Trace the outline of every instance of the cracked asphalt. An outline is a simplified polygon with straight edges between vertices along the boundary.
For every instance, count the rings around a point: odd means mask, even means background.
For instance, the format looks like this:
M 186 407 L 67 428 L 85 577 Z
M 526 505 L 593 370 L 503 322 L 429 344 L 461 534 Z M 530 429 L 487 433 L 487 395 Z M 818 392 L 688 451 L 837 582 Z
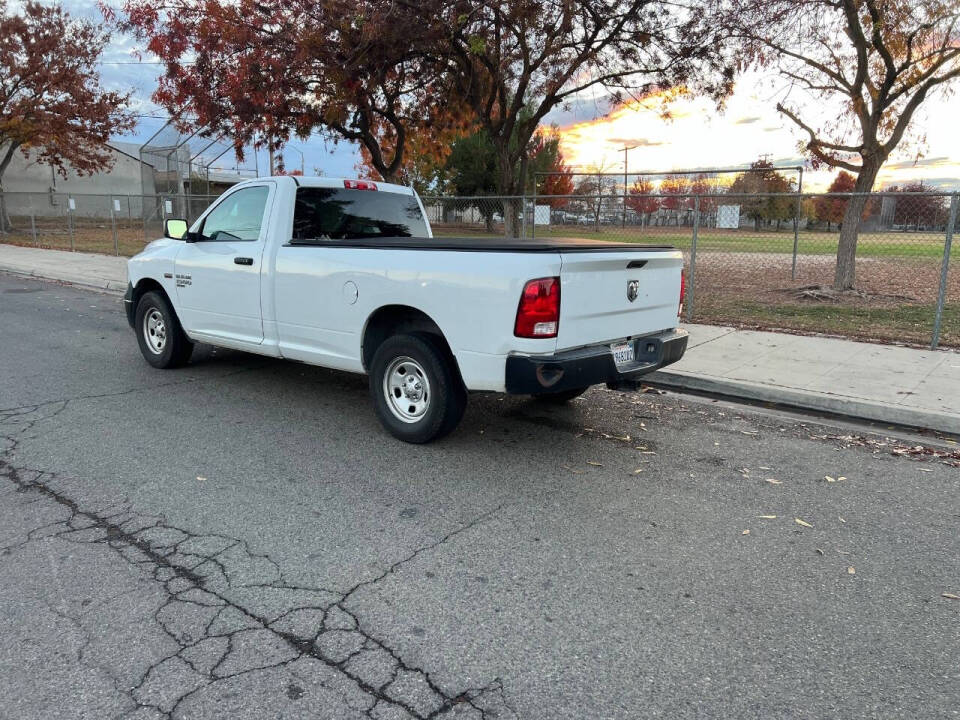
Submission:
M 0 275 L 0 718 L 13 718 L 845 718 L 958 717 L 960 711 L 960 455 L 949 444 L 937 454 L 844 425 L 678 396 L 593 390 L 566 408 L 544 407 L 523 398 L 473 395 L 463 425 L 449 439 L 424 447 L 406 446 L 382 432 L 369 406 L 364 378 L 202 346 L 186 369 L 160 372 L 145 365 L 117 298 Z

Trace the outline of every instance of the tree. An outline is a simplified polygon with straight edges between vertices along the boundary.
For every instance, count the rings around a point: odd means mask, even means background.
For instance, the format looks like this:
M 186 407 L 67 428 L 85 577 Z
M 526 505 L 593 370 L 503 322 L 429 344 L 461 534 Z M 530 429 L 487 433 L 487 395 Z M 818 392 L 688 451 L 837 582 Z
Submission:
M 564 161 L 563 153 L 558 149 L 557 154 L 548 170 L 549 174 L 541 178 L 537 188 L 538 196 L 546 196 L 546 202 L 554 209 L 566 207 L 569 203 L 569 198 L 563 196 L 572 195 L 574 191 L 573 173 L 571 169 Z
M 649 225 L 650 221 L 650 216 L 660 208 L 660 198 L 654 195 L 656 190 L 654 184 L 650 181 L 643 178 L 638 178 L 629 189 L 626 201 L 627 207 L 640 215 L 644 225 Z
M 481 128 L 453 143 L 445 167 L 452 188 L 459 194 L 469 196 L 490 196 L 498 194 L 498 174 L 495 149 L 487 131 Z M 517 175 L 516 181 L 525 194 L 533 192 L 535 181 L 540 182 L 538 194 L 548 190 L 553 194 L 570 194 L 572 187 L 571 172 L 563 163 L 563 157 L 559 147 L 559 137 L 555 128 L 547 129 L 539 128 L 530 141 L 530 160 L 524 166 L 515 168 Z M 492 229 L 493 214 L 508 211 L 508 203 L 477 198 L 472 204 L 486 217 L 488 229 Z M 537 176 L 547 172 L 560 172 L 560 176 Z M 543 182 L 555 177 L 549 189 Z M 520 177 L 521 170 L 526 173 L 525 177 Z
M 421 195 L 429 193 L 443 194 L 449 182 L 447 163 L 454 143 L 469 132 L 470 126 L 467 117 L 461 113 L 455 118 L 450 118 L 439 127 L 423 127 L 407 133 L 404 150 L 399 156 L 394 152 L 389 153 L 399 158 L 399 166 L 392 181 L 411 186 Z M 360 145 L 361 160 L 357 168 L 358 171 L 374 179 L 384 180 L 384 177 L 374 164 L 372 155 L 365 145 Z M 383 147 L 391 147 L 390 137 L 378 137 L 377 142 Z
M 827 232 L 831 230 L 831 223 L 836 223 L 841 229 L 849 199 L 841 197 L 832 197 L 828 195 L 823 195 L 815 198 L 815 206 L 817 219 L 827 223 Z M 828 188 L 827 193 L 852 193 L 856 185 L 856 177 L 845 171 L 840 171 Z
M 893 193 L 893 224 L 907 228 L 913 227 L 917 229 L 945 226 L 948 218 L 948 198 L 943 195 L 935 195 L 932 188 L 920 181 L 905 184 L 901 186 L 894 185 L 885 190 L 889 193 Z
M 660 202 L 660 206 L 671 214 L 675 221 L 676 225 L 680 225 L 682 215 L 684 218 L 693 207 L 693 200 L 690 196 L 690 181 L 686 175 L 666 175 L 659 185 L 659 190 L 662 195 Z
M 158 56 L 167 66 L 153 99 L 174 114 L 187 107 L 196 117 L 188 119 L 209 133 L 223 133 L 232 137 L 239 156 L 249 143 L 278 150 L 293 134 L 305 140 L 315 128 L 331 137 L 359 143 L 368 154 L 368 162 L 384 180 L 400 180 L 408 136 L 442 139 L 445 124 L 457 119 L 450 102 L 436 103 L 438 97 L 450 98 L 427 53 L 434 38 L 420 6 L 383 0 L 170 0 L 160 6 L 152 0 L 125 0 L 122 26 L 147 43 L 147 49 Z
M 808 137 L 805 148 L 815 161 L 856 174 L 855 195 L 846 206 L 838 248 L 834 286 L 839 291 L 854 287 L 857 237 L 861 217 L 881 166 L 907 135 L 918 107 L 933 93 L 952 91 L 960 74 L 960 16 L 956 0 L 719 0 L 727 10 L 725 20 L 734 30 L 734 34 L 745 41 L 748 59 L 774 66 L 792 88 L 801 90 L 810 100 L 804 110 L 782 100 L 776 108 Z M 823 111 L 825 106 L 838 108 L 840 113 Z
M 650 90 L 686 82 L 717 96 L 730 91 L 732 72 L 706 72 L 718 67 L 717 50 L 723 30 L 696 7 L 640 0 L 573 0 L 551 3 L 533 0 L 432 0 L 434 24 L 447 29 L 443 58 L 448 64 L 447 75 L 493 144 L 497 169 L 497 193 L 508 196 L 519 196 L 529 156 L 529 142 L 539 124 L 552 109 L 597 85 L 612 89 L 614 102 L 628 94 L 639 96 Z M 515 234 L 516 209 L 505 212 L 505 234 Z
M 28 0 L 18 13 L 9 14 L 7 0 L 0 0 L 0 198 L 3 175 L 18 150 L 26 157 L 33 150 L 39 162 L 50 165 L 65 177 L 69 168 L 82 175 L 89 175 L 112 167 L 113 155 L 106 143 L 112 134 L 124 132 L 133 126 L 134 118 L 126 108 L 130 95 L 103 90 L 99 82 L 98 64 L 109 36 L 102 27 L 87 20 L 73 19 L 57 5 L 45 5 Z M 10 228 L 5 208 L 0 208 L 0 233 Z
M 738 174 L 728 189 L 728 193 L 748 196 L 739 199 L 742 214 L 754 221 L 756 230 L 760 230 L 762 222 L 777 221 L 779 230 L 779 222 L 796 217 L 796 202 L 794 198 L 782 196 L 793 191 L 793 182 L 777 171 L 768 160 L 762 158 L 752 163 L 749 171 Z
M 609 207 L 611 198 L 616 194 L 617 184 L 616 178 L 608 174 L 608 168 L 604 162 L 588 167 L 588 172 L 582 175 L 575 185 L 574 192 L 577 196 L 583 196 L 576 201 L 591 214 L 594 220 L 594 230 L 599 231 L 601 216 L 604 207 Z

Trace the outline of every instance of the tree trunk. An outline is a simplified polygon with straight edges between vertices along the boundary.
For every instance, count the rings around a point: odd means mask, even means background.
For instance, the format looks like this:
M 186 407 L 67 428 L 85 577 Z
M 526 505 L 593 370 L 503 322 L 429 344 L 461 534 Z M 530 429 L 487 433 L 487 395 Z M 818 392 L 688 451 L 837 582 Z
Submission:
M 876 161 L 869 162 L 865 159 L 854 187 L 854 195 L 847 203 L 841 224 L 833 289 L 839 291 L 849 290 L 854 287 L 856 267 L 856 253 L 859 228 L 863 212 L 868 200 L 867 194 L 871 191 L 881 163 Z
M 509 239 L 519 237 L 519 230 L 518 215 L 519 201 L 515 198 L 503 198 L 504 237 Z
M 3 189 L 2 179 L 5 171 L 9 165 L 15 152 L 21 144 L 11 142 L 3 151 L 0 160 L 0 234 L 7 234 L 12 228 L 7 209 Z
M 10 221 L 7 209 L 6 198 L 3 189 L 2 184 L 0 184 L 0 235 L 5 235 L 12 230 L 12 225 Z

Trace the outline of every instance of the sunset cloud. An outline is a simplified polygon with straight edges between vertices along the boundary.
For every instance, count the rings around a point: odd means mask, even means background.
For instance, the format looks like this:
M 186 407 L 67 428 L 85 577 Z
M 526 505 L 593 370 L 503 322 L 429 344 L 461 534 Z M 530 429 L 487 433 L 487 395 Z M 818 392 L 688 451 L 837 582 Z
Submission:
M 599 166 L 614 172 L 623 169 L 624 147 L 636 147 L 628 153 L 628 167 L 632 171 L 686 170 L 725 167 L 745 167 L 760 157 L 775 158 L 774 165 L 796 165 L 804 160 L 797 154 L 805 136 L 775 110 L 775 102 L 769 97 L 760 97 L 756 89 L 764 86 L 760 77 L 743 77 L 721 113 L 709 99 L 663 93 L 613 107 L 608 113 L 560 126 L 559 133 L 566 160 L 576 170 Z M 920 180 L 943 187 L 947 176 L 952 176 L 951 186 L 960 187 L 960 135 L 952 129 L 952 120 L 960 111 L 960 97 L 929 99 L 925 113 L 915 119 L 927 139 L 922 150 L 931 157 L 915 159 L 918 147 L 905 148 L 883 168 L 878 179 L 878 187 Z M 825 190 L 837 172 L 828 168 L 815 171 L 809 168 L 804 173 L 804 189 Z

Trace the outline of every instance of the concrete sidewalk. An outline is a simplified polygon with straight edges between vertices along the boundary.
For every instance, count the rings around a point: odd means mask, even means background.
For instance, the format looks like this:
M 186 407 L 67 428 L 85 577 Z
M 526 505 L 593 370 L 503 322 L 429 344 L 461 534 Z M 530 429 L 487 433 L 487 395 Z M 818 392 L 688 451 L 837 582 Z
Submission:
M 691 324 L 686 326 L 691 336 L 687 352 L 681 361 L 650 376 L 651 380 L 665 387 L 714 393 L 887 423 L 892 423 L 960 434 L 960 353 L 942 350 L 934 351 L 829 338 Z
M 650 376 L 651 381 L 672 389 L 708 392 L 887 423 L 907 425 L 960 435 L 960 353 L 914 349 L 836 339 L 700 325 L 688 325 L 692 337 L 685 357 L 678 363 Z M 100 255 L 36 249 L 0 244 L 0 270 L 31 277 L 62 281 L 84 287 L 121 294 L 126 289 L 126 258 Z

